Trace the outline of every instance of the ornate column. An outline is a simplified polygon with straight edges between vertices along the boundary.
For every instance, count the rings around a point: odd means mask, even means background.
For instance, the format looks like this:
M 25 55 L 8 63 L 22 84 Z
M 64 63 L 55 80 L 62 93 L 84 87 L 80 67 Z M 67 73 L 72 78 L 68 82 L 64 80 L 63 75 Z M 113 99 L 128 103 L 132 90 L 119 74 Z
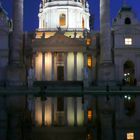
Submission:
M 67 59 L 68 53 L 66 51 L 64 54 L 64 80 L 67 81 Z
M 42 80 L 45 81 L 45 52 L 42 52 Z
M 73 98 L 74 102 L 74 126 L 77 126 L 77 97 L 75 97 Z
M 111 40 L 111 35 L 110 18 L 110 0 L 100 0 L 100 44 L 101 48 L 100 59 L 100 64 L 98 72 L 98 85 L 102 85 L 104 86 L 108 84 L 111 85 L 115 85 L 115 67 L 112 60 L 112 53 L 111 49 L 112 45 Z
M 77 52 L 74 52 L 74 73 L 73 77 L 75 78 L 73 78 L 76 82 L 77 78 Z
M 52 82 L 54 79 L 54 52 L 52 52 L 52 66 L 51 77 Z
M 11 51 L 11 63 L 14 64 L 22 64 L 23 62 L 23 1 L 25 0 L 14 0 L 13 3 L 13 45 Z
M 111 38 L 110 23 L 110 0 L 100 0 L 100 36 L 101 40 L 100 38 L 101 50 L 101 63 L 110 63 L 112 61 L 111 58 Z
M 26 85 L 26 72 L 25 67 L 23 61 L 23 1 L 25 0 L 14 0 L 13 3 L 13 28 L 12 41 L 12 45 L 10 59 L 10 63 L 7 68 L 7 85 L 12 86 L 21 86 Z

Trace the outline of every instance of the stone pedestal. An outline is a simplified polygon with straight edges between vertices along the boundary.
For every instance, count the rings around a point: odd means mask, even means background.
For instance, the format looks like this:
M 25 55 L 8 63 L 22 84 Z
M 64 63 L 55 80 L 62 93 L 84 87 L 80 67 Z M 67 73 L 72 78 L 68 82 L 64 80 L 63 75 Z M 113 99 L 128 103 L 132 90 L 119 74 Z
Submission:
M 12 64 L 13 65 L 9 65 L 7 68 L 7 85 L 10 86 L 25 86 L 27 81 L 26 78 L 26 71 L 24 65 Z
M 108 86 L 106 85 L 111 86 L 112 86 L 116 84 L 115 81 L 115 68 L 114 64 L 110 63 L 102 63 L 102 65 L 101 63 L 99 67 L 98 78 L 98 85 L 101 86 Z

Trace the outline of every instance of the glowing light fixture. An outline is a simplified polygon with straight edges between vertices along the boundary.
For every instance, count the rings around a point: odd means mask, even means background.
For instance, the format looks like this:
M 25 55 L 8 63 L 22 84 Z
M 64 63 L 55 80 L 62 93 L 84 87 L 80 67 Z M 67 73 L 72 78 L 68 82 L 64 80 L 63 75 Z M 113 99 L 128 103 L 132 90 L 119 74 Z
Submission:
M 125 38 L 125 45 L 132 45 L 132 38 Z
M 89 109 L 88 112 L 88 121 L 92 121 L 93 116 L 93 112 L 92 109 Z
M 88 55 L 88 63 L 87 61 L 88 68 L 92 68 L 92 56 L 90 55 Z
M 134 133 L 133 132 L 129 132 L 128 134 L 127 132 L 127 140 L 134 140 Z
M 89 38 L 86 39 L 86 44 L 87 46 L 91 45 L 91 39 Z

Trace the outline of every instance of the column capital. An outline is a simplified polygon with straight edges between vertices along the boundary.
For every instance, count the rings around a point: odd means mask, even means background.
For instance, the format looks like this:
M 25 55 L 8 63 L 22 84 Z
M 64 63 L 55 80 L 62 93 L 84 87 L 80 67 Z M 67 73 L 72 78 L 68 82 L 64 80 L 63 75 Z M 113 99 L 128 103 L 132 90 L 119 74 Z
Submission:
M 42 54 L 45 55 L 46 51 L 42 51 Z

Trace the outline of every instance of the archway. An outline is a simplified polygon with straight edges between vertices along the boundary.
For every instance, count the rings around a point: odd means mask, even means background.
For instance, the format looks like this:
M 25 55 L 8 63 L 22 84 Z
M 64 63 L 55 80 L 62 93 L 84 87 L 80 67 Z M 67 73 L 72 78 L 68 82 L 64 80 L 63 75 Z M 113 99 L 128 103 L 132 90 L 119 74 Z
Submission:
M 135 79 L 136 81 L 135 76 L 135 66 L 133 62 L 129 60 L 127 60 L 124 64 L 123 66 L 124 74 L 123 84 L 132 85 L 136 84 L 135 83 Z

